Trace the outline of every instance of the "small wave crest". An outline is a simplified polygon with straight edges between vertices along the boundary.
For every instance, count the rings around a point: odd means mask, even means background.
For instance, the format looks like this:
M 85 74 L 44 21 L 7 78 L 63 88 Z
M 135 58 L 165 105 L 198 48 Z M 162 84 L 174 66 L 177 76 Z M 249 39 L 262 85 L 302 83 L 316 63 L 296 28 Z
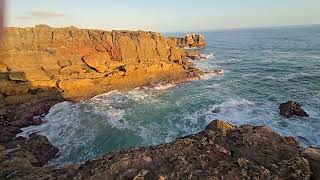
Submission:
M 224 70 L 222 69 L 217 69 L 219 70 L 214 70 L 210 72 L 206 72 L 203 76 L 200 77 L 202 81 L 203 80 L 208 80 L 214 77 L 216 77 L 224 74 Z
M 202 60 L 203 59 L 216 59 L 216 56 L 212 53 L 208 53 L 210 54 L 200 54 Z

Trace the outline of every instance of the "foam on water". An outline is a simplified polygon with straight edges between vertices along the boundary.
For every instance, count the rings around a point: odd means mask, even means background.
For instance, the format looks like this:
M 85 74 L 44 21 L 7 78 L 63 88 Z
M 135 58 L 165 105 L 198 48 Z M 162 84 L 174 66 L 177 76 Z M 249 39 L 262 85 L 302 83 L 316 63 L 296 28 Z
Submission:
M 199 55 L 203 58 L 201 59 L 216 59 L 215 55 L 212 53 L 208 53 L 210 54 L 201 54 Z

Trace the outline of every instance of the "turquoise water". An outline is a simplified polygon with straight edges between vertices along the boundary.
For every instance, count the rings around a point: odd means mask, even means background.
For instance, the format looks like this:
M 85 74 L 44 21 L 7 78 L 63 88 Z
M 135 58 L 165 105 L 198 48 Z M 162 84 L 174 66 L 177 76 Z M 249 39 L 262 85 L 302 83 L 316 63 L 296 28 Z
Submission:
M 295 136 L 303 146 L 313 145 L 320 147 L 320 26 L 301 27 L 258 29 L 251 29 L 205 32 L 208 46 L 201 52 L 210 58 L 206 60 L 194 62 L 198 67 L 205 70 L 224 69 L 225 73 L 223 76 L 215 76 L 206 75 L 199 80 L 177 85 L 159 85 L 154 88 L 139 88 L 127 93 L 120 93 L 115 91 L 78 103 L 65 102 L 53 106 L 45 119 L 49 122 L 40 126 L 26 128 L 24 133 L 38 132 L 48 137 L 50 141 L 60 149 L 60 156 L 51 163 L 58 164 L 69 162 L 83 161 L 108 152 L 138 146 L 153 145 L 172 141 L 178 137 L 201 131 L 211 120 L 222 119 L 238 125 L 245 124 L 261 125 L 266 124 L 279 133 L 285 135 Z M 302 102 L 306 111 L 311 115 L 307 118 L 299 118 L 285 119 L 278 115 L 278 104 L 292 99 Z M 219 113 L 211 112 L 217 108 L 221 108 Z

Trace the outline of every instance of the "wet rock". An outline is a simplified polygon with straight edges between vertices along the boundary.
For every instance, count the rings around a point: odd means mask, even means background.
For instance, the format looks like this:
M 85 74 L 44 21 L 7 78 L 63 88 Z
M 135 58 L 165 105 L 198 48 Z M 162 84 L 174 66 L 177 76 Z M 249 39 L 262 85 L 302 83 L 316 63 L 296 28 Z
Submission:
M 219 113 L 221 112 L 221 108 L 219 107 L 215 108 L 213 111 L 212 109 L 212 113 L 216 113 L 214 114 Z
M 193 60 L 199 60 L 203 57 L 201 56 L 199 51 L 191 50 L 186 50 L 186 57 L 187 57 Z
M 311 178 L 311 180 L 319 180 L 320 178 L 320 148 L 314 148 L 310 147 L 306 149 L 305 149 L 303 153 L 303 155 L 309 162 L 311 169 L 312 173 Z
M 295 116 L 304 117 L 308 117 L 309 115 L 301 108 L 302 106 L 303 105 L 298 102 L 294 101 L 288 101 L 288 102 L 280 104 L 279 108 L 280 110 L 280 114 L 285 117 L 288 118 Z

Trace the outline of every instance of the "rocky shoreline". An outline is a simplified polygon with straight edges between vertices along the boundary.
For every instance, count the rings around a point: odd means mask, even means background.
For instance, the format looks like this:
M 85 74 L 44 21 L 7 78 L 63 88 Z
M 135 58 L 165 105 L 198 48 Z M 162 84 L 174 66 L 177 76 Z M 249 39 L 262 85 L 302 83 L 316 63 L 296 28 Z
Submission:
M 258 126 L 244 125 L 238 127 L 219 120 L 215 120 L 209 124 L 205 130 L 196 134 L 180 138 L 170 143 L 149 147 L 135 148 L 107 154 L 99 158 L 82 163 L 73 163 L 58 167 L 47 166 L 43 167 L 33 167 L 23 171 L 17 171 L 1 178 L 20 179 L 295 179 L 299 180 L 308 179 L 318 179 L 320 149 L 312 148 L 302 149 L 294 138 L 290 137 L 283 137 L 274 132 L 269 128 L 265 126 Z
M 108 31 L 81 29 L 75 27 L 63 28 L 54 28 L 44 25 L 39 25 L 33 28 L 5 28 L 5 38 L 1 45 L 0 54 L 0 149 L 0 178 L 8 178 L 30 172 L 34 168 L 43 166 L 58 153 L 58 149 L 51 145 L 46 137 L 34 134 L 28 138 L 16 137 L 23 127 L 44 123 L 39 116 L 45 115 L 53 105 L 65 101 L 80 101 L 113 90 L 128 91 L 138 87 L 160 83 L 171 82 L 179 83 L 200 77 L 204 73 L 197 69 L 189 61 L 182 41 L 173 41 L 174 38 L 165 38 L 160 33 L 137 31 Z M 199 35 L 186 36 L 190 46 L 203 47 L 204 39 L 198 39 Z
M 184 38 L 167 38 L 158 33 L 138 31 L 107 31 L 80 29 L 74 27 L 64 28 L 52 28 L 45 25 L 40 25 L 34 28 L 5 28 L 6 35 L 0 53 L 0 179 L 315 179 L 319 178 L 320 151 L 316 148 L 302 149 L 294 138 L 281 136 L 275 133 L 269 128 L 264 126 L 256 127 L 248 125 L 237 127 L 222 121 L 214 121 L 207 126 L 206 130 L 177 140 L 171 143 L 151 147 L 137 148 L 107 154 L 97 159 L 81 163 L 74 163 L 59 167 L 45 166 L 49 160 L 55 158 L 59 150 L 51 144 L 46 137 L 35 134 L 31 134 L 29 138 L 16 137 L 23 127 L 44 123 L 38 116 L 46 115 L 53 105 L 63 101 L 80 101 L 113 90 L 128 91 L 137 87 L 146 86 L 159 83 L 172 82 L 178 83 L 198 78 L 204 73 L 195 67 L 188 59 L 197 59 L 201 57 L 197 51 L 189 51 L 184 48 L 203 48 L 206 42 L 203 35 L 188 35 Z
M 0 51 L 0 102 L 0 144 L 8 143 L 20 132 L 20 128 L 32 125 L 37 125 L 42 123 L 40 119 L 34 119 L 34 117 L 47 113 L 51 106 L 62 101 L 80 101 L 113 90 L 128 91 L 138 87 L 165 82 L 181 82 L 200 77 L 204 73 L 194 67 L 192 63 L 188 61 L 186 52 L 180 43 L 164 37 L 159 33 L 138 31 L 108 31 L 79 29 L 74 27 L 64 28 L 54 28 L 44 25 L 40 25 L 33 28 L 5 28 L 6 35 Z M 188 44 L 197 47 L 202 47 L 204 43 L 204 38 L 199 40 L 198 35 L 192 35 Z M 192 37 L 198 38 L 193 40 Z

